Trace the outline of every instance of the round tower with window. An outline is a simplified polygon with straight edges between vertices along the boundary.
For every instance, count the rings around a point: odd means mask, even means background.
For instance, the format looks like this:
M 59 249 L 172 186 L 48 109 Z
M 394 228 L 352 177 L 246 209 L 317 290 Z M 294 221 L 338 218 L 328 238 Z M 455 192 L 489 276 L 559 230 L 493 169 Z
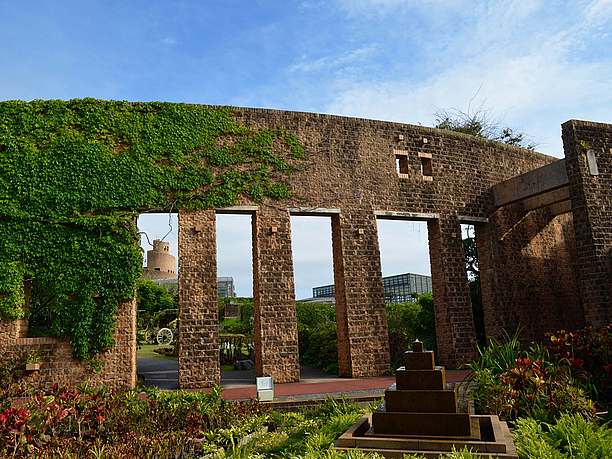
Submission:
M 147 251 L 147 265 L 144 269 L 144 275 L 143 277 L 151 279 L 173 279 L 177 278 L 176 267 L 176 257 L 170 253 L 170 247 L 169 243 L 161 240 L 153 240 L 153 250 Z

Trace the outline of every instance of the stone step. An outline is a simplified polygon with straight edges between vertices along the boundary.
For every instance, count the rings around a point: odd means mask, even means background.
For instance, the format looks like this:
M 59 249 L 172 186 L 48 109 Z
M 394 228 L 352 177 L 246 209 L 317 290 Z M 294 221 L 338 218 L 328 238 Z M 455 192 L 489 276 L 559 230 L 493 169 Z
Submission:
M 457 413 L 457 398 L 454 390 L 398 390 L 394 384 L 385 393 L 385 409 L 389 412 L 437 413 Z
M 405 369 L 410 370 L 433 370 L 435 367 L 434 355 L 433 351 L 416 352 L 412 351 L 405 351 L 403 355 L 403 361 Z
M 477 419 L 470 419 L 470 414 L 456 413 L 414 413 L 377 411 L 372 414 L 372 425 L 373 433 L 377 435 L 381 434 L 399 436 L 432 436 L 450 438 L 454 438 L 466 440 L 471 439 L 480 439 L 480 427 Z
M 402 390 L 442 390 L 446 389 L 445 367 L 437 366 L 432 370 L 408 370 L 401 366 L 396 372 L 396 381 L 397 389 Z

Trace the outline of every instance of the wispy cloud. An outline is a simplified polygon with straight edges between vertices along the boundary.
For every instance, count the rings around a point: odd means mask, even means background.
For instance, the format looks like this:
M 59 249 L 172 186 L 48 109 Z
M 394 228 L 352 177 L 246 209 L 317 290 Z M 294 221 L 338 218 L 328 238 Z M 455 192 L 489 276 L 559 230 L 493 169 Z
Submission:
M 536 27 L 531 28 L 524 23 L 537 22 L 541 13 L 536 2 L 514 2 L 510 9 L 496 8 L 476 11 L 477 19 L 474 26 L 467 26 L 455 33 L 454 40 L 439 58 L 448 63 L 444 69 L 422 79 L 414 79 L 409 75 L 344 81 L 345 88 L 327 105 L 326 111 L 336 113 L 426 124 L 431 124 L 436 110 L 452 107 L 466 110 L 468 103 L 478 91 L 476 105 L 490 108 L 502 121 L 526 131 L 538 142 L 543 151 L 558 155 L 562 153 L 558 124 L 572 117 L 593 116 L 594 112 L 610 117 L 612 113 L 612 55 L 609 49 L 595 54 L 589 53 L 589 46 L 606 37 L 610 18 L 609 12 L 612 2 L 599 0 L 586 5 L 582 16 L 576 17 L 569 23 L 543 21 Z
M 160 43 L 163 45 L 169 46 L 173 46 L 178 44 L 178 40 L 176 38 L 172 37 L 165 37 L 160 40 Z
M 306 72 L 329 71 L 333 71 L 345 68 L 356 63 L 362 62 L 372 57 L 376 51 L 376 46 L 372 45 L 368 45 L 345 52 L 343 52 L 333 55 L 328 55 L 317 58 L 312 58 L 308 56 L 301 56 L 300 59 L 289 67 L 289 72 Z
M 408 13 L 416 9 L 428 10 L 432 12 L 438 9 L 442 9 L 448 11 L 457 9 L 463 4 L 467 4 L 472 8 L 474 2 L 467 2 L 464 0 L 335 0 L 336 6 L 342 11 L 351 16 L 363 15 L 374 16 L 382 16 L 390 14 L 397 14 Z

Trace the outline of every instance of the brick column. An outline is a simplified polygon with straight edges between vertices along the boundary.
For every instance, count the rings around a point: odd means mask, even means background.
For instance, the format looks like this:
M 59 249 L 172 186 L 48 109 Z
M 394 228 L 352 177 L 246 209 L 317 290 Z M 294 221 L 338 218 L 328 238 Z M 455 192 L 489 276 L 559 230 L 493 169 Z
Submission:
M 291 239 L 290 216 L 289 211 L 261 206 L 252 218 L 254 321 L 254 339 L 256 359 L 256 375 L 261 376 L 272 376 L 276 383 L 298 382 L 300 375 L 297 325 L 296 314 Z
M 436 327 L 437 353 L 438 360 L 441 364 L 455 367 L 475 357 L 475 331 L 465 267 L 465 258 L 462 244 L 460 224 L 456 217 L 449 215 L 441 215 L 439 220 L 428 220 L 429 246 L 432 276 L 432 285 L 434 302 Z
M 577 269 L 585 320 L 588 325 L 600 326 L 612 321 L 612 134 L 612 125 L 585 121 L 571 120 L 562 125 L 565 158 L 571 198 L 577 257 Z M 589 157 L 596 165 L 597 171 L 588 165 Z
M 339 365 L 340 376 L 349 377 L 366 377 L 383 375 L 389 372 L 390 360 L 387 322 L 381 271 L 376 219 L 371 211 L 344 212 L 332 217 L 332 239 L 333 249 Z
M 179 320 L 180 333 L 179 342 L 179 384 L 181 388 L 190 389 L 209 387 L 220 383 L 218 305 L 217 290 L 216 235 L 216 214 L 214 210 L 192 212 L 179 212 Z
M 496 292 L 498 277 L 494 255 L 497 234 L 496 229 L 492 224 L 477 224 L 475 228 L 479 270 L 481 295 L 485 333 L 487 340 L 491 338 L 498 338 L 502 337 L 505 326 L 501 311 L 496 306 Z
M 137 339 L 136 300 L 130 300 L 122 302 L 118 305 L 114 335 L 114 346 L 103 354 L 102 357 L 105 363 L 104 369 L 98 378 L 101 382 L 112 387 L 125 389 L 133 388 L 137 382 Z

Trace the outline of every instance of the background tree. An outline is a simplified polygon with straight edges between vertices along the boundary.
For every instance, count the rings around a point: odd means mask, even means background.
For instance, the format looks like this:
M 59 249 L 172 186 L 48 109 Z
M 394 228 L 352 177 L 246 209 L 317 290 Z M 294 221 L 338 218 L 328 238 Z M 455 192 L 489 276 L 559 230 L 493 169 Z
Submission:
M 137 308 L 139 312 L 153 314 L 165 310 L 178 308 L 177 298 L 173 295 L 165 288 L 148 279 L 142 279 L 138 281 L 137 288 Z

